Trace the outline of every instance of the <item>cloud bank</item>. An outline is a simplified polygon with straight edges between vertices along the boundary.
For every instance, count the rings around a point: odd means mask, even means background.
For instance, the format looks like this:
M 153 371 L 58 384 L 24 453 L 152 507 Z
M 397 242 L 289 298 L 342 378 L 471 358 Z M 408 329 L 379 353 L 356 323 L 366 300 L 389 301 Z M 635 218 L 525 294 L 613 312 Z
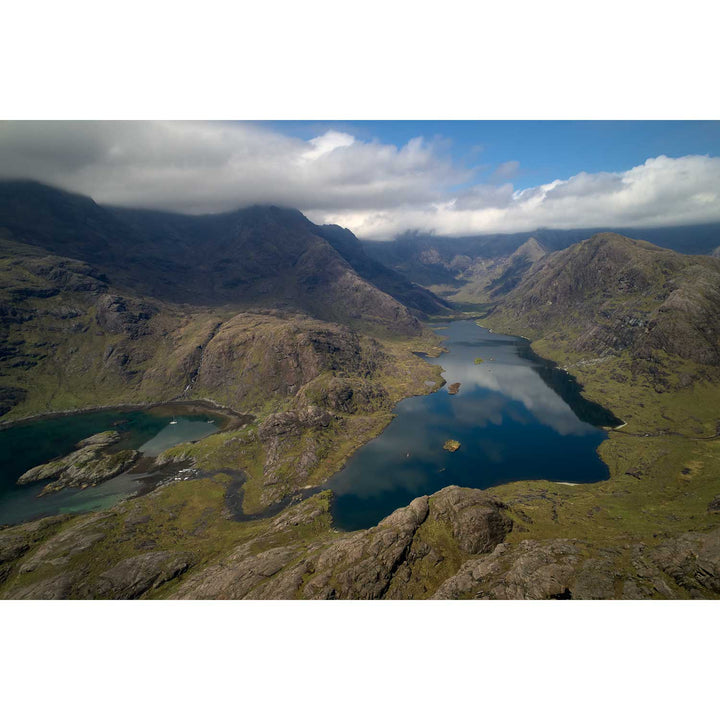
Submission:
M 414 138 L 402 146 L 361 140 L 346 132 L 330 131 L 306 141 L 251 123 L 185 122 L 1 122 L 0 127 L 0 178 L 30 178 L 92 196 L 98 203 L 151 208 L 196 214 L 226 211 L 256 203 L 272 203 L 300 208 L 315 222 L 333 222 L 349 228 L 362 238 L 387 239 L 409 229 L 448 235 L 530 231 L 539 227 L 568 228 L 608 226 L 661 226 L 720 221 L 720 158 L 711 156 L 655 157 L 636 167 L 613 173 L 586 173 L 517 191 L 511 182 L 520 165 L 511 159 L 494 168 L 486 183 L 473 184 L 474 172 L 451 161 L 443 141 Z

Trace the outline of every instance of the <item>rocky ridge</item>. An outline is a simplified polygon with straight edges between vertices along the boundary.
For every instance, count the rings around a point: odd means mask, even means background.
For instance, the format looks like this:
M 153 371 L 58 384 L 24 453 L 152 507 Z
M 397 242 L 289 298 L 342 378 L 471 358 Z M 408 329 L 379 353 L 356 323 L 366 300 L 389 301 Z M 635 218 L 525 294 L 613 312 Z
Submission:
M 257 525 L 254 534 L 230 546 L 210 562 L 191 550 L 181 536 L 172 550 L 148 547 L 144 525 L 149 518 L 139 515 L 130 502 L 118 514 L 98 513 L 68 522 L 65 517 L 44 520 L 0 532 L 0 578 L 7 580 L 1 592 L 5 598 L 125 598 L 150 597 L 249 599 L 393 599 L 429 597 L 437 599 L 584 599 L 711 598 L 720 596 L 720 529 L 686 533 L 652 543 L 632 542 L 619 546 L 574 539 L 513 540 L 513 510 L 485 491 L 452 487 L 416 499 L 368 530 L 340 534 L 330 529 L 326 493 L 314 496 Z M 83 557 L 101 556 L 105 548 L 117 548 L 118 541 L 128 546 L 114 562 L 83 562 Z
M 79 442 L 76 450 L 63 457 L 29 469 L 16 481 L 21 485 L 50 480 L 43 488 L 40 496 L 70 487 L 83 488 L 96 485 L 123 472 L 135 463 L 140 454 L 134 450 L 124 450 L 113 453 L 106 452 L 108 448 L 120 440 L 120 434 L 114 431 L 108 431 L 94 435 Z
M 572 351 L 600 356 L 628 351 L 636 358 L 652 359 L 658 351 L 702 364 L 713 365 L 720 363 L 720 323 L 716 310 L 720 305 L 720 262 L 705 256 L 686 256 L 639 241 L 606 232 L 548 256 L 534 266 L 532 270 L 491 315 L 488 321 L 499 326 L 520 324 L 536 337 L 558 332 L 570 338 Z

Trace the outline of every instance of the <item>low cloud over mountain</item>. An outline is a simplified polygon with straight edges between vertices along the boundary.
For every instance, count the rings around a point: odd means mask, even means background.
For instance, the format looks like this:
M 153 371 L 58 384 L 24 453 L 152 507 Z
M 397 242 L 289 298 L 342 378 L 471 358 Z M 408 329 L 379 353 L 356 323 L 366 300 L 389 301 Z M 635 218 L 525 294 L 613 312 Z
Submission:
M 198 214 L 220 212 L 256 203 L 271 203 L 301 208 L 314 222 L 344 225 L 362 237 L 384 239 L 409 229 L 452 235 L 533 230 L 538 227 L 659 226 L 720 221 L 720 158 L 706 155 L 658 156 L 634 167 L 613 172 L 586 173 L 519 190 L 512 184 L 522 166 L 512 158 L 482 173 L 451 158 L 447 140 L 416 137 L 401 145 L 358 138 L 347 132 L 328 130 L 307 141 L 256 123 L 186 122 L 5 122 L 0 125 L 0 178 L 31 178 L 92 196 L 97 202 Z

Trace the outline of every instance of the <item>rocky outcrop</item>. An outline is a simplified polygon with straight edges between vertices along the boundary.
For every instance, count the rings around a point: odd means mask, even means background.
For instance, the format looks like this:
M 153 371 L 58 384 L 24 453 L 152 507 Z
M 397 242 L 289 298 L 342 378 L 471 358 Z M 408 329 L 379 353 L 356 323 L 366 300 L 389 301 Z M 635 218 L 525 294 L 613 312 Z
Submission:
M 352 535 L 332 544 L 310 558 L 305 570 L 312 572 L 312 576 L 305 582 L 301 592 L 301 597 L 316 599 L 375 599 L 383 597 L 389 587 L 395 573 L 406 560 L 415 534 L 429 515 L 429 504 L 427 495 L 414 500 L 409 506 L 397 510 L 370 530 Z
M 654 564 L 670 577 L 693 597 L 701 598 L 707 596 L 708 592 L 714 595 L 720 594 L 720 528 L 711 533 L 687 533 L 664 543 L 655 548 L 648 550 L 647 554 Z
M 49 569 L 65 567 L 75 556 L 87 550 L 105 538 L 108 528 L 108 519 L 112 517 L 112 513 L 98 513 L 78 519 L 44 542 L 22 562 L 18 570 L 21 574 L 32 573 L 41 568 Z
M 317 322 L 305 316 L 275 316 L 271 314 L 241 313 L 220 325 L 197 357 L 192 386 L 195 392 L 218 398 L 223 404 L 233 407 L 249 407 L 266 404 L 269 398 L 279 399 L 295 396 L 303 387 L 319 378 L 335 376 L 369 381 L 387 359 L 377 342 L 367 339 L 341 325 Z
M 47 532 L 67 519 L 64 515 L 59 515 L 26 523 L 18 527 L 14 527 L 0 532 L 0 583 L 4 582 L 10 574 L 15 563 L 19 560 L 44 539 Z
M 436 599 L 477 598 L 508 599 L 539 599 L 560 598 L 568 595 L 572 577 L 580 561 L 581 553 L 575 541 L 557 540 L 549 542 L 524 541 L 515 546 L 500 544 L 489 555 L 469 560 L 462 566 L 457 574 L 443 583 L 434 595 Z
M 131 505 L 124 508 L 120 532 L 114 510 L 78 518 L 47 519 L 0 531 L 0 582 L 6 583 L 2 598 L 140 598 L 160 594 L 177 598 L 274 599 L 392 599 L 433 597 L 437 599 L 583 599 L 720 598 L 720 529 L 655 539 L 652 544 L 637 541 L 607 546 L 571 538 L 518 540 L 511 535 L 510 510 L 487 492 L 453 486 L 417 499 L 369 529 L 343 534 L 331 529 L 327 493 L 320 493 L 292 506 L 241 535 L 242 541 L 208 561 L 198 558 L 194 545 L 170 550 L 154 546 L 142 529 L 152 518 Z M 104 552 L 107 562 L 94 559 Z
M 380 384 L 364 378 L 338 377 L 321 376 L 303 387 L 298 394 L 298 402 L 307 405 L 316 405 L 334 412 L 348 414 L 375 412 L 383 410 L 390 410 L 393 405 L 385 388 Z
M 104 598 L 119 599 L 134 599 L 152 589 L 156 589 L 186 572 L 190 565 L 191 559 L 189 554 L 164 551 L 157 551 L 142 554 L 124 559 L 103 573 L 95 580 L 82 586 L 79 592 L 81 597 L 96 599 Z
M 115 295 L 103 294 L 98 299 L 96 305 L 96 318 L 98 326 L 107 333 L 123 335 L 133 340 L 150 332 L 148 322 L 157 310 L 145 303 L 134 301 Z
M 60 490 L 69 487 L 83 487 L 92 486 L 119 474 L 133 465 L 139 456 L 136 450 L 125 450 L 114 453 L 107 453 L 106 449 L 120 439 L 120 434 L 112 430 L 94 435 L 79 442 L 75 451 L 64 457 L 30 469 L 16 481 L 21 485 L 42 481 L 53 480 L 42 489 L 41 495 Z
M 328 412 L 316 406 L 309 406 L 301 410 L 281 412 L 268 416 L 258 428 L 258 435 L 265 451 L 265 459 L 263 473 L 264 492 L 262 498 L 263 504 L 269 504 L 280 499 L 287 494 L 289 488 L 302 486 L 319 461 L 319 435 L 333 422 L 333 416 Z
M 455 575 L 444 582 L 433 596 L 439 599 L 471 598 L 492 599 L 591 599 L 710 598 L 720 596 L 720 529 L 707 533 L 687 533 L 654 546 L 638 543 L 621 547 L 597 547 L 577 539 L 529 540 L 512 545 L 501 542 L 490 554 L 468 560 Z
M 296 542 L 256 552 L 254 542 L 244 543 L 218 563 L 187 579 L 174 596 L 188 598 L 235 598 L 371 599 L 412 596 L 408 593 L 421 581 L 426 565 L 431 566 L 436 574 L 448 576 L 454 572 L 456 555 L 490 550 L 502 541 L 513 525 L 505 514 L 505 507 L 483 491 L 449 487 L 431 496 L 418 497 L 408 506 L 397 510 L 374 527 L 338 537 L 334 535 L 303 545 Z M 290 527 L 316 522 L 319 512 L 314 500 L 310 499 L 280 514 L 266 533 L 255 542 L 266 543 Z M 444 538 L 449 547 L 435 539 L 438 534 Z
M 436 522 L 448 525 L 459 548 L 464 552 L 470 554 L 487 553 L 496 547 L 512 529 L 512 523 L 503 512 L 506 508 L 503 504 L 494 500 L 483 492 L 450 485 L 432 496 L 432 507 L 431 518 Z

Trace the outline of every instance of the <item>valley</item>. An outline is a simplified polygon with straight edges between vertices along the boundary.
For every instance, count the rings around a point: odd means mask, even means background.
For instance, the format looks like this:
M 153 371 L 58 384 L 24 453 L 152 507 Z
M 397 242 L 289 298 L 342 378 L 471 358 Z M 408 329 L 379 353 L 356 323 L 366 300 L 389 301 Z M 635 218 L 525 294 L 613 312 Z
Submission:
M 541 237 L 497 246 L 494 254 L 425 265 L 421 273 L 383 258 L 338 226 L 315 226 L 297 211 L 263 206 L 217 216 L 187 216 L 101 207 L 88 199 L 35 184 L 0 183 L 1 356 L 0 441 L 29 417 L 108 406 L 203 402 L 247 416 L 247 422 L 162 448 L 153 462 L 157 468 L 190 467 L 193 475 L 78 515 L 65 512 L 0 529 L 0 598 L 164 597 L 223 598 L 703 598 L 720 596 L 720 324 L 720 259 L 683 254 L 606 232 L 557 248 Z M 423 442 L 456 464 L 445 481 L 410 483 L 400 497 L 343 531 L 336 522 L 342 477 L 352 492 L 382 480 L 382 475 L 428 474 L 412 464 Z M 393 435 L 406 410 L 432 406 L 436 413 L 465 410 L 468 436 L 442 423 L 431 441 L 418 435 L 432 423 L 428 409 L 408 431 L 410 459 L 363 461 L 375 442 L 399 443 Z M 485 443 L 484 457 L 514 449 L 527 468 L 480 482 L 463 480 L 482 463 L 472 449 Z M 564 471 L 554 478 L 522 450 L 535 436 L 537 455 L 555 443 Z M 583 420 L 583 402 L 623 421 L 601 430 Z M 584 460 L 568 461 L 573 431 L 586 440 Z M 506 396 L 521 393 L 525 402 L 500 408 L 490 382 Z M 472 326 L 486 340 L 482 350 L 469 335 L 444 329 Z M 570 389 L 552 389 L 552 374 L 569 374 Z M 456 436 L 461 443 L 456 453 L 443 452 L 441 443 Z M 515 423 L 515 434 L 500 439 L 486 428 L 509 429 Z M 556 419 L 553 439 L 539 431 Z M 456 396 L 440 388 L 461 381 Z

